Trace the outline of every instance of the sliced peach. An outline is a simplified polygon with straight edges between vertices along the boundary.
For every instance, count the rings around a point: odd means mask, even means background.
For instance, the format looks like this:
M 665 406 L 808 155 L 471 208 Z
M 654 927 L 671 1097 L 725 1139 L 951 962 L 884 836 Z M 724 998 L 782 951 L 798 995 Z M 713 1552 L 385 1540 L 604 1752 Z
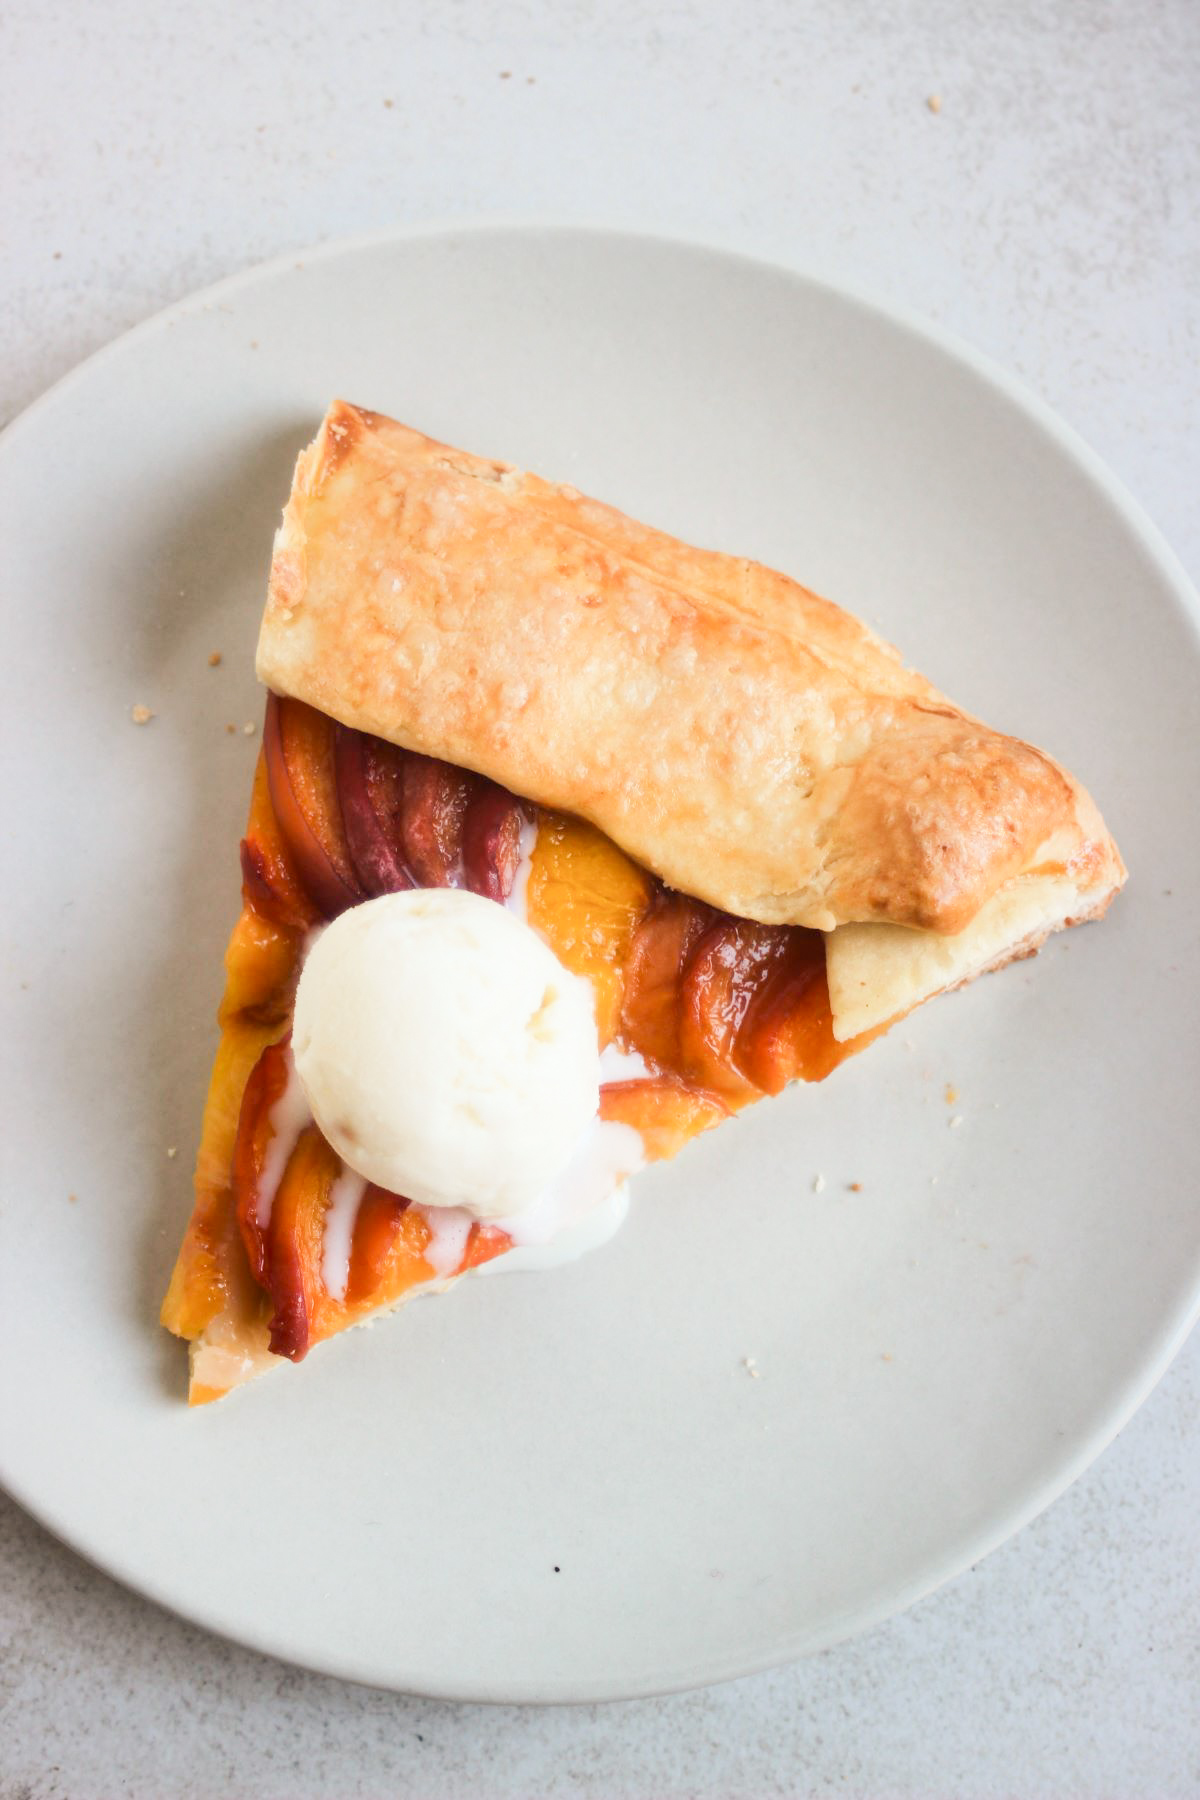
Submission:
M 241 1018 L 260 1023 L 280 1023 L 290 1014 L 301 941 L 296 931 L 285 929 L 253 908 L 245 907 L 236 925 L 225 952 L 226 986 L 217 1018 L 222 1026 Z
M 623 1003 L 620 1015 L 621 1034 L 626 1043 L 662 1069 L 679 1072 L 681 1068 L 681 982 L 691 952 L 719 915 L 700 901 L 662 889 L 633 934 L 625 966 Z
M 240 846 L 244 901 L 247 907 L 286 930 L 302 934 L 321 921 L 321 912 L 302 884 L 274 813 L 270 796 L 265 751 L 260 751 L 256 768 L 247 832 Z
M 463 885 L 463 824 L 476 779 L 463 770 L 436 759 L 412 753 L 405 766 L 403 840 L 407 861 L 418 887 L 457 887 Z
M 480 786 L 472 796 L 466 811 L 463 829 L 463 865 L 466 884 L 473 892 L 500 902 L 505 901 L 511 892 L 519 860 L 519 841 L 523 810 L 511 793 L 489 780 Z
M 511 1249 L 512 1238 L 499 1227 L 477 1223 L 471 1227 L 459 1273 L 464 1273 L 489 1261 Z
M 835 1039 L 826 975 L 824 938 L 820 932 L 789 928 L 787 954 L 750 1007 L 740 1033 L 736 1053 L 739 1065 L 767 1093 L 776 1094 L 791 1080 L 819 1081 L 825 1079 L 837 1066 L 889 1029 L 894 1019 L 843 1043 Z
M 681 989 L 679 1070 L 690 1080 L 724 1094 L 733 1103 L 744 1103 L 757 1094 L 756 1085 L 741 1068 L 735 1055 L 740 1029 L 753 1001 L 788 954 L 788 929 L 728 918 L 713 925 L 692 951 Z
M 162 1323 L 176 1334 L 190 1339 L 198 1336 L 244 1284 L 245 1256 L 230 1188 L 230 1170 L 245 1084 L 277 1026 L 267 1027 L 240 1021 L 222 1031 L 206 1100 L 196 1167 L 196 1201 L 161 1311 Z
M 324 1223 L 332 1185 L 342 1166 L 339 1157 L 314 1125 L 302 1133 L 289 1160 L 273 1202 L 268 1233 L 266 1283 L 274 1304 L 270 1325 L 269 1350 L 296 1362 L 304 1358 L 312 1340 L 321 1333 L 319 1315 L 326 1296 L 322 1274 Z
M 346 1304 L 360 1315 L 378 1306 L 393 1303 L 412 1287 L 428 1281 L 433 1274 L 424 1254 L 432 1234 L 427 1217 L 400 1197 L 378 1188 L 368 1187 L 355 1226 Z
M 196 1165 L 196 1183 L 214 1188 L 228 1185 L 231 1165 L 246 1085 L 263 1052 L 281 1036 L 279 1023 L 265 1024 L 239 1019 L 224 1028 L 218 1045 L 203 1115 Z
M 355 1219 L 346 1294 L 347 1303 L 353 1305 L 372 1300 L 380 1287 L 400 1234 L 403 1217 L 410 1204 L 408 1199 L 370 1183 L 364 1193 Z
M 652 879 L 594 827 L 579 819 L 555 813 L 540 813 L 527 894 L 528 922 L 541 933 L 568 968 L 592 981 L 596 999 L 597 1023 L 602 1043 L 612 1039 L 620 1019 L 630 952 L 651 897 Z
M 261 1217 L 261 1185 L 264 1166 L 273 1134 L 271 1112 L 286 1088 L 289 1077 L 289 1061 L 285 1039 L 266 1047 L 246 1081 L 231 1160 L 231 1184 L 237 1218 L 250 1268 L 257 1282 L 266 1286 L 268 1273 L 268 1236 Z
M 824 937 L 818 932 L 795 928 L 785 931 L 783 954 L 773 965 L 766 981 L 753 997 L 740 1027 L 736 1052 L 738 1063 L 755 1083 L 767 1093 L 776 1094 L 793 1079 L 822 1080 L 848 1052 L 834 1039 L 826 978 Z
M 348 851 L 358 883 L 369 897 L 413 887 L 414 883 L 403 852 L 403 790 L 406 752 L 380 739 L 339 726 L 335 734 L 335 758 L 337 786 Z
M 728 1107 L 719 1095 L 697 1089 L 669 1076 L 604 1085 L 600 1092 L 600 1114 L 602 1118 L 628 1124 L 640 1133 L 647 1161 L 671 1158 L 695 1135 L 718 1124 L 729 1115 Z
M 177 1335 L 190 1339 L 197 1337 L 226 1304 L 229 1290 L 229 1238 L 238 1239 L 237 1225 L 226 1187 L 197 1189 L 195 1204 L 160 1312 L 161 1323 Z
M 325 918 L 332 918 L 363 897 L 352 863 L 342 821 L 334 764 L 334 721 L 300 701 L 268 695 L 263 744 L 271 804 L 300 881 Z

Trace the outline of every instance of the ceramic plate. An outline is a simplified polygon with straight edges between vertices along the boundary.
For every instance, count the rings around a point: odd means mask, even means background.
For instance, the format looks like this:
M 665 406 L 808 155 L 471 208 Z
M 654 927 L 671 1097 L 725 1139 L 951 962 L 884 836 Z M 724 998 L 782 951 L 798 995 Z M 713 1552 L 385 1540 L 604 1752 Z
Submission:
M 629 1696 L 732 1677 L 828 1644 L 908 1603 L 975 1560 L 1052 1499 L 1110 1439 L 1164 1368 L 1194 1314 L 1200 1270 L 1196 1148 L 1200 735 L 1196 620 L 1181 571 L 1109 474 L 1043 409 L 970 353 L 882 307 L 780 269 L 703 248 L 601 232 L 497 227 L 371 240 L 269 265 L 177 307 L 107 350 L 51 392 L 0 441 L 0 518 L 6 622 L 3 1165 L 0 1225 L 0 1469 L 13 1494 L 66 1541 L 128 1584 L 215 1630 L 320 1671 L 433 1695 L 535 1701 Z M 223 943 L 238 908 L 237 850 L 262 714 L 251 661 L 273 532 L 297 451 L 338 392 L 458 443 L 564 478 L 680 535 L 777 564 L 861 614 L 964 705 L 1054 751 L 1094 789 L 1126 854 L 1133 880 L 1105 922 L 916 1015 L 825 1084 L 766 1104 L 637 1182 L 629 1224 L 610 1246 L 562 1272 L 469 1283 L 197 1413 L 183 1406 L 185 1352 L 155 1321 L 189 1203 L 189 1169 L 212 1050 Z

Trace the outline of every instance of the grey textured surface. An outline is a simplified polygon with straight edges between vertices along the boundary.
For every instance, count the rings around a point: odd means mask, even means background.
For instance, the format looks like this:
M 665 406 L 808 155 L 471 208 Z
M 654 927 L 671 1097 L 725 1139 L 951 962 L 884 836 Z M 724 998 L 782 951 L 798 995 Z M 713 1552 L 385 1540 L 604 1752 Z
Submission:
M 274 252 L 388 224 L 498 211 L 594 219 L 708 236 L 854 280 L 944 323 L 1027 377 L 1127 480 L 1195 575 L 1200 569 L 1196 434 L 1200 300 L 1200 11 L 1188 0 L 844 4 L 756 0 L 736 27 L 723 0 L 646 4 L 291 5 L 223 0 L 200 11 L 113 0 L 103 8 L 9 3 L 1 20 L 4 257 L 0 261 L 0 417 L 8 417 L 85 354 L 188 290 Z M 1051 1511 L 967 1578 L 866 1638 L 791 1669 L 674 1700 L 556 1711 L 452 1707 L 338 1686 L 211 1640 L 112 1585 L 0 1500 L 0 1797 L 191 1796 L 495 1796 L 1051 1795 L 1182 1796 L 1200 1792 L 1200 1507 L 1200 1349 L 1194 1341 L 1115 1448 Z

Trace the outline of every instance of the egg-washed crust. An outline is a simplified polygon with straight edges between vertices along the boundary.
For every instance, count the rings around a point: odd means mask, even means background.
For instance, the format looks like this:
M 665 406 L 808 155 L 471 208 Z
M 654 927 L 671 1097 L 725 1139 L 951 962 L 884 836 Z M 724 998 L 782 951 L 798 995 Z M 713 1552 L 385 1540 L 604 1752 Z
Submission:
M 855 618 L 783 575 L 744 559 L 689 547 L 567 487 L 444 445 L 386 417 L 337 401 L 299 462 L 275 548 L 257 661 L 260 679 L 349 725 L 479 772 L 539 804 L 584 816 L 669 885 L 745 918 L 831 930 L 848 922 L 888 922 L 945 935 L 960 932 L 1003 885 L 1053 853 L 1083 872 L 1093 899 L 1120 886 L 1124 867 L 1087 793 L 1043 751 L 992 730 L 959 710 Z

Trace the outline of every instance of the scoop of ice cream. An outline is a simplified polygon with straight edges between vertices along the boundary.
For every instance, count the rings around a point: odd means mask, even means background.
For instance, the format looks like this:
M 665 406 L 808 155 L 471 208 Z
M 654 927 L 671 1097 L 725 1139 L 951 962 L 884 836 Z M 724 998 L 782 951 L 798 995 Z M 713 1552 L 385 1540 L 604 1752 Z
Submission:
M 426 1205 L 464 1207 L 479 1218 L 507 1217 L 533 1204 L 565 1164 L 597 1109 L 600 1071 L 591 984 L 570 973 L 526 924 L 495 902 L 461 890 L 421 889 L 386 895 L 343 912 L 321 935 L 306 958 L 296 995 L 292 1047 L 297 1071 L 320 1129 L 346 1163 L 369 1180 Z

